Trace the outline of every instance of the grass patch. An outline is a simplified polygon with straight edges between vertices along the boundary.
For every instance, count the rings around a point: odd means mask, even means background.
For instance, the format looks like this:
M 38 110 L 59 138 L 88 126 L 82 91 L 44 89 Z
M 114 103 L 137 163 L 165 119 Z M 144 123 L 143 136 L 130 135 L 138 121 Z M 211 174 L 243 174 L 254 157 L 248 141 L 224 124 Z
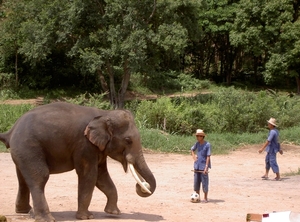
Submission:
M 160 152 L 173 153 L 190 154 L 190 147 L 196 142 L 196 138 L 193 135 L 189 136 L 185 136 L 170 134 L 164 132 L 160 130 L 150 129 L 142 128 L 144 129 L 140 129 L 141 138 L 143 147 Z M 241 134 L 225 133 L 221 134 L 213 133 L 207 135 L 206 140 L 211 143 L 212 153 L 213 155 L 226 154 L 237 149 L 239 146 L 246 145 L 262 143 L 265 141 L 267 134 L 267 130 L 266 132 L 254 133 L 256 134 L 246 133 Z
M 13 105 L 5 104 L 0 104 L 0 114 L 1 112 L 0 119 L 0 132 L 4 132 L 9 130 L 14 124 L 19 117 L 21 116 L 26 112 L 32 109 L 35 106 L 28 104 Z
M 286 173 L 282 174 L 285 176 L 295 176 L 300 175 L 300 169 L 299 167 L 297 171 L 293 171 Z
M 9 151 L 3 143 L 1 141 L 0 146 L 0 152 L 2 153 L 6 152 L 10 152 Z
M 144 148 L 160 152 L 171 153 L 190 154 L 190 147 L 196 142 L 196 138 L 192 135 L 188 136 L 177 135 L 175 134 L 169 134 L 160 130 L 143 128 L 139 130 L 141 135 L 142 144 Z M 268 129 L 257 133 L 243 133 L 239 134 L 229 133 L 211 133 L 207 134 L 205 140 L 211 143 L 212 155 L 228 154 L 233 151 L 242 146 L 249 145 L 262 144 L 266 141 L 268 133 Z M 282 142 L 300 145 L 298 137 L 300 131 L 300 127 L 295 127 L 291 129 L 280 130 L 280 141 Z M 296 131 L 297 133 L 293 133 Z
M 196 138 L 192 135 L 188 136 L 185 135 L 171 134 L 165 132 L 157 129 L 149 129 L 141 125 L 139 130 L 141 135 L 142 146 L 148 149 L 155 151 L 167 153 L 171 153 L 190 154 L 190 147 L 196 142 Z M 266 128 L 265 130 L 257 133 L 243 133 L 239 134 L 229 133 L 208 133 L 206 140 L 210 142 L 212 147 L 212 155 L 228 154 L 229 152 L 233 151 L 242 146 L 247 145 L 264 143 L 267 137 L 268 131 Z M 0 116 L 0 123 L 1 133 L 9 130 L 20 116 L 27 111 L 34 107 L 31 105 L 4 105 L 0 105 L 0 110 L 4 114 Z M 286 143 L 291 143 L 296 145 L 300 145 L 299 137 L 300 127 L 294 127 L 288 129 L 280 130 L 280 141 Z M 0 143 L 0 152 L 8 152 L 3 143 Z
M 17 119 L 21 116 L 26 112 L 32 109 L 35 106 L 28 104 L 12 105 L 4 104 L 0 104 L 0 114 L 1 112 L 0 119 L 0 132 L 5 132 L 9 130 L 13 126 Z M 8 152 L 8 151 L 5 146 L 1 141 L 0 143 L 0 152 Z
M 142 145 L 144 148 L 158 152 L 169 153 L 190 154 L 190 147 L 197 141 L 193 135 L 189 136 L 185 136 L 169 134 L 164 132 L 160 130 L 152 129 L 144 129 L 139 130 L 141 135 Z M 214 134 L 214 133 L 207 135 L 206 140 L 210 142 L 212 150 L 212 155 L 228 154 L 230 152 L 235 150 L 239 147 L 243 145 L 262 143 L 265 141 L 266 134 L 267 133 L 263 132 L 258 134 L 241 134 L 237 135 L 229 133 L 219 134 Z M 3 143 L 0 143 L 0 152 L 9 152 L 6 148 Z

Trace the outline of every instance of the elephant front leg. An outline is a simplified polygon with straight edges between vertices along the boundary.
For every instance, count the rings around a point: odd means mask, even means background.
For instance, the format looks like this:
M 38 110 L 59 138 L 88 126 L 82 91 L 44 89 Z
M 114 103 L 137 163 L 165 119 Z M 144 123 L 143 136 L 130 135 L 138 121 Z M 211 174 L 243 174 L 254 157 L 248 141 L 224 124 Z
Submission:
M 117 215 L 121 213 L 117 205 L 118 197 L 117 190 L 108 172 L 106 162 L 102 164 L 100 164 L 98 170 L 98 179 L 96 184 L 97 188 L 103 192 L 106 195 L 107 199 L 107 203 L 104 210 L 106 213 L 113 214 L 117 214 Z
M 82 166 L 81 170 L 76 170 L 78 175 L 78 209 L 76 214 L 76 218 L 84 220 L 88 219 L 92 219 L 94 218 L 93 214 L 89 211 L 88 210 L 92 197 L 93 192 L 96 182 L 97 176 L 97 169 L 96 167 L 90 168 L 89 167 L 84 169 Z

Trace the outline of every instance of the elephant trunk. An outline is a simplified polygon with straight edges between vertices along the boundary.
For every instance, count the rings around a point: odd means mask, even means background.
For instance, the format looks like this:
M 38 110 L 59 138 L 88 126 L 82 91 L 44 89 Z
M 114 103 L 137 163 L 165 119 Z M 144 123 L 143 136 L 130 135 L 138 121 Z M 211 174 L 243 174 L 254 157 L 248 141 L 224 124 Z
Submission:
M 130 171 L 131 171 L 135 179 L 137 180 L 136 189 L 137 194 L 142 197 L 147 197 L 153 194 L 156 188 L 156 182 L 155 178 L 153 174 L 148 167 L 143 155 L 140 151 L 138 158 L 136 158 L 133 165 L 129 164 Z

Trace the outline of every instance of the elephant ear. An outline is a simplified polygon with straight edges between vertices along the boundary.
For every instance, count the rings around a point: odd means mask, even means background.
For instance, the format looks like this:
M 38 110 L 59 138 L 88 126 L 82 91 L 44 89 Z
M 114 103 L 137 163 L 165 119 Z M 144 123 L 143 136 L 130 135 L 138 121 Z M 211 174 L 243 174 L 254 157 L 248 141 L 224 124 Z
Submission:
M 86 128 L 84 132 L 84 134 L 89 140 L 89 141 L 95 145 L 102 151 L 104 150 L 107 144 L 110 140 L 111 139 L 113 130 L 112 129 L 112 124 L 110 119 L 105 117 L 97 116 L 99 117 L 95 117 L 92 121 L 90 121 Z

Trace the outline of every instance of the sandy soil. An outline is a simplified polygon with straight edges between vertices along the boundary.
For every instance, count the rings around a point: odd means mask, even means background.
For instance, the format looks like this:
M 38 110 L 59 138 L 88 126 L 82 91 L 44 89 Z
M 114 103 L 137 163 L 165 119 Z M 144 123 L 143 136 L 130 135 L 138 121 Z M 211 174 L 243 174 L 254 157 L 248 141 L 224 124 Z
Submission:
M 213 221 L 231 221 L 245 221 L 246 213 L 261 213 L 277 211 L 300 211 L 300 194 L 299 190 L 300 176 L 284 176 L 284 173 L 295 172 L 300 166 L 300 147 L 288 145 L 283 145 L 284 155 L 278 155 L 278 161 L 282 175 L 282 181 L 263 180 L 259 178 L 264 174 L 264 154 L 257 154 L 261 145 L 244 147 L 227 155 L 220 155 L 212 156 L 212 168 L 210 172 L 210 180 L 209 203 L 190 203 L 189 198 L 193 190 L 192 157 L 187 155 L 152 153 L 145 153 L 145 157 L 157 180 L 157 190 L 150 198 L 141 198 L 135 194 L 135 182 L 130 173 L 126 174 L 118 162 L 109 159 L 109 170 L 119 192 L 119 200 L 118 205 L 123 214 L 116 216 L 110 215 L 103 212 L 106 200 L 103 194 L 99 190 L 95 190 L 90 208 L 96 218 L 91 221 L 162 221 Z M 46 197 L 53 216 L 59 221 L 76 221 L 75 214 L 77 207 L 77 180 L 75 171 L 51 176 L 46 187 Z M 14 209 L 14 204 L 17 192 L 17 179 L 12 161 L 9 153 L 0 153 L 0 214 L 4 215 L 11 221 L 34 221 L 29 215 L 15 214 Z M 270 172 L 270 178 L 275 178 L 274 174 Z

